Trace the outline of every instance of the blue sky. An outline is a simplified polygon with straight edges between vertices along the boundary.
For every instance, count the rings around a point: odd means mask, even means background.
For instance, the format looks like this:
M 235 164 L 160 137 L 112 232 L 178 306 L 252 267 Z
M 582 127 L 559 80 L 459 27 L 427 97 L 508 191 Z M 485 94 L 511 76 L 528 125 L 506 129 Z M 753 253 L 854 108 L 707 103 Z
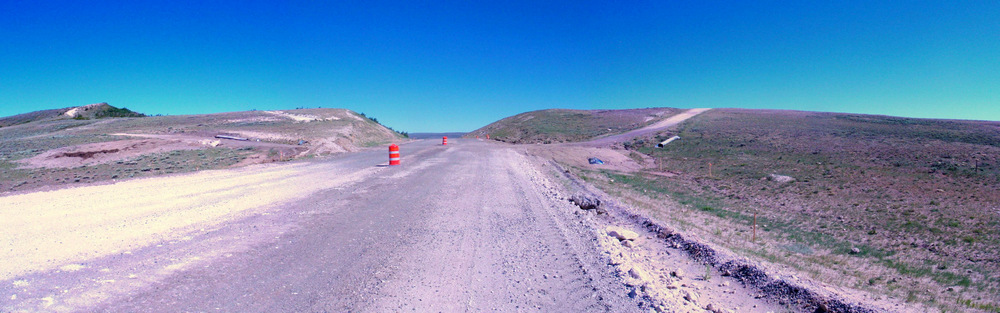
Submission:
M 565 1 L 454 1 L 425 3 L 370 1 L 28 1 L 4 0 L 0 2 L 0 116 L 101 102 L 150 114 L 191 114 L 304 107 L 346 108 L 365 113 L 398 130 L 414 132 L 469 131 L 509 115 L 545 108 L 606 109 L 654 107 L 730 107 L 866 113 L 918 117 L 1000 120 L 1000 1 Z

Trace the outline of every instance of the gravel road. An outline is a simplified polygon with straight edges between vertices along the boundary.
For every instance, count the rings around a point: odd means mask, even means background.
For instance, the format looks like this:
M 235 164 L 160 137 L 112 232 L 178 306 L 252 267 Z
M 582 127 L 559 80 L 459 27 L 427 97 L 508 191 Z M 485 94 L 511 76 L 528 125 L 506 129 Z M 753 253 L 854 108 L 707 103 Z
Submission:
M 130 181 L 0 198 L 0 278 L 0 312 L 15 311 L 67 312 L 86 311 L 131 312 L 223 312 L 466 311 L 619 312 L 638 311 L 640 299 L 632 299 L 599 248 L 596 233 L 574 215 L 571 204 L 553 197 L 543 174 L 510 146 L 454 138 L 446 147 L 433 139 L 402 145 L 402 166 L 387 167 L 387 153 L 380 149 L 318 159 Z

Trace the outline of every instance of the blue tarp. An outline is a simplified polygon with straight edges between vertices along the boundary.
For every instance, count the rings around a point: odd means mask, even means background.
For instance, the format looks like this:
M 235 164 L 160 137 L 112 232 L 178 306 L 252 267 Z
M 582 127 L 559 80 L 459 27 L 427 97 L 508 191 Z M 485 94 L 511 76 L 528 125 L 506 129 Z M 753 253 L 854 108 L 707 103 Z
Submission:
M 592 157 L 588 159 L 588 160 L 590 164 L 604 164 L 604 162 L 598 158 Z

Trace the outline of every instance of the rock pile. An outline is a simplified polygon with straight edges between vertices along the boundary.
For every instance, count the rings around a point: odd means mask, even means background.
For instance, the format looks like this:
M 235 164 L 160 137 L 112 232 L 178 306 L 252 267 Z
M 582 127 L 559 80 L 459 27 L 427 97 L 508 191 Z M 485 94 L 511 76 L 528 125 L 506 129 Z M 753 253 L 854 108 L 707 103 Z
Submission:
M 600 207 L 602 202 L 600 198 L 583 195 L 573 195 L 568 200 L 575 205 L 579 206 L 582 210 L 595 210 L 599 214 L 605 213 L 604 209 Z
M 773 173 L 768 176 L 767 177 L 768 180 L 773 181 L 780 183 L 787 183 L 795 181 L 795 178 L 791 177 L 792 176 L 781 175 Z

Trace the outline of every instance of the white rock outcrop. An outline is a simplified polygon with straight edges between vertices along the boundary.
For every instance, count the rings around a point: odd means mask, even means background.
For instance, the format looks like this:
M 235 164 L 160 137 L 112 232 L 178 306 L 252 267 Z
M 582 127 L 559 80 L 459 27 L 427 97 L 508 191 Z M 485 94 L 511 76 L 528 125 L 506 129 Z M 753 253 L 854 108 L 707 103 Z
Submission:
M 621 227 L 614 226 L 610 226 L 606 228 L 606 230 L 608 235 L 614 237 L 619 240 L 634 240 L 640 236 L 635 232 L 625 229 Z

